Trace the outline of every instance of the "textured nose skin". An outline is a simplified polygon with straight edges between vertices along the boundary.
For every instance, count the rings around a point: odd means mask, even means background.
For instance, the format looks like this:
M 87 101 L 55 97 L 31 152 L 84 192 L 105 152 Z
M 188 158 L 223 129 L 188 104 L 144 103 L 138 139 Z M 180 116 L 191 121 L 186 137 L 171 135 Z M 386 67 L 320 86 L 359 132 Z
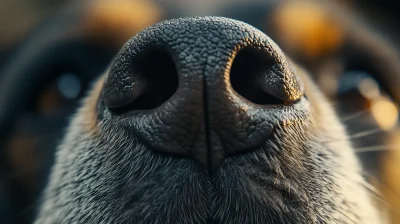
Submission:
M 114 113 L 124 126 L 129 129 L 144 142 L 156 151 L 188 157 L 196 160 L 213 172 L 227 156 L 247 151 L 257 147 L 267 140 L 276 126 L 288 120 L 298 119 L 304 112 L 300 104 L 296 104 L 303 94 L 302 87 L 280 49 L 262 32 L 244 23 L 226 18 L 201 17 L 166 21 L 150 27 L 131 39 L 123 48 L 113 62 L 104 89 L 104 102 L 109 111 L 123 111 Z M 155 99 L 158 102 L 149 107 L 140 107 Z M 167 91 L 172 84 L 171 79 L 177 79 L 177 86 Z M 150 60 L 145 60 L 154 56 L 154 54 L 161 54 L 165 56 Z M 234 59 L 243 51 L 249 51 L 240 59 Z M 272 101 L 264 100 L 263 95 L 267 98 L 277 99 Z M 146 62 L 149 69 L 141 69 Z M 165 60 L 170 60 L 170 64 L 166 65 Z M 146 95 L 158 96 L 146 98 Z M 240 81 L 233 82 L 233 78 Z

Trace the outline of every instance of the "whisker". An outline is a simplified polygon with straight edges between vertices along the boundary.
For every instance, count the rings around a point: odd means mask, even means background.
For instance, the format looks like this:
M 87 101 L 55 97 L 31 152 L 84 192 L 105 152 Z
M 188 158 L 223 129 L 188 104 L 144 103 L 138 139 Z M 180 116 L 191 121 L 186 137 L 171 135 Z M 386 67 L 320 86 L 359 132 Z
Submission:
M 383 132 L 384 132 L 386 131 L 380 128 L 373 128 L 375 129 L 366 130 L 368 131 L 363 131 L 353 134 L 349 136 L 349 139 L 353 139 L 367 136 Z
M 374 146 L 369 146 L 358 148 L 357 147 L 354 151 L 357 153 L 372 152 L 381 151 L 385 151 L 398 150 L 400 147 L 400 145 L 378 145 Z
M 342 122 L 347 122 L 351 120 L 361 116 L 369 112 L 369 110 L 367 109 L 363 110 L 362 110 L 346 116 L 342 118 L 341 119 Z
M 386 205 L 387 203 L 384 199 L 384 197 L 382 193 L 378 190 L 377 191 L 376 187 L 366 181 L 362 181 L 361 184 L 370 192 L 381 199 Z M 369 175 L 368 173 L 367 175 Z
M 379 133 L 384 132 L 386 131 L 384 130 L 379 128 L 375 128 L 366 131 L 362 131 L 351 135 L 349 135 L 349 137 L 341 139 L 330 139 L 332 140 L 321 142 L 324 143 L 329 143 L 343 141 L 359 138 L 368 136 Z

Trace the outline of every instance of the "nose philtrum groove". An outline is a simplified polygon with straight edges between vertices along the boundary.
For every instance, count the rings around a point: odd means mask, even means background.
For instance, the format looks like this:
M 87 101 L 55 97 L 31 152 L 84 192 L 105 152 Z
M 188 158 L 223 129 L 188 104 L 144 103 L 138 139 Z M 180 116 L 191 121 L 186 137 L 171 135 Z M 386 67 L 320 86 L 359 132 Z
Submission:
M 104 102 L 110 112 L 122 110 L 123 116 L 116 115 L 112 118 L 120 125 L 132 130 L 135 136 L 147 143 L 151 148 L 159 152 L 188 157 L 196 160 L 210 171 L 215 171 L 226 157 L 257 148 L 265 142 L 280 121 L 293 119 L 303 112 L 301 107 L 293 104 L 302 94 L 298 82 L 280 50 L 266 35 L 245 23 L 224 18 L 202 17 L 171 20 L 156 25 L 147 29 L 130 40 L 113 61 L 104 89 Z
M 204 108 L 203 107 L 204 113 L 205 136 L 207 151 L 207 168 L 211 173 L 213 170 L 213 165 L 212 160 L 213 162 L 212 153 L 212 147 L 210 138 L 210 134 L 209 127 L 210 127 L 209 123 L 210 121 L 208 111 L 209 111 L 208 107 L 207 98 L 208 100 L 207 89 L 207 78 L 204 74 L 203 77 L 203 86 L 204 84 L 203 90 L 204 90 L 203 94 Z

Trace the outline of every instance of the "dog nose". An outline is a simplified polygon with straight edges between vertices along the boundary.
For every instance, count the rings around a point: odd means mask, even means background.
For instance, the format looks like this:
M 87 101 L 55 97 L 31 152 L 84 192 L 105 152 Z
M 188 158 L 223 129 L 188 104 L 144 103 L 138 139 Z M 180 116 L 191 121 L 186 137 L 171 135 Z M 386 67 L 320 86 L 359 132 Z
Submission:
M 247 24 L 231 19 L 211 17 L 199 17 L 165 21 L 148 28 L 129 40 L 113 61 L 106 80 L 103 92 L 104 105 L 114 119 L 129 130 L 141 141 L 151 148 L 159 152 L 192 158 L 211 171 L 215 171 L 226 157 L 255 149 L 266 142 L 276 127 L 299 117 L 299 113 L 303 111 L 299 102 L 303 94 L 303 87 L 282 52 L 272 40 L 260 31 Z

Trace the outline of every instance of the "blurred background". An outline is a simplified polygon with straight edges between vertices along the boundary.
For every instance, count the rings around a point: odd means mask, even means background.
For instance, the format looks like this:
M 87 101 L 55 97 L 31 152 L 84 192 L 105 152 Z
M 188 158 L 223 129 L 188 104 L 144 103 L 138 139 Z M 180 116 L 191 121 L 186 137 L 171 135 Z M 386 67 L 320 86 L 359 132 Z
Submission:
M 395 1 L 351 0 L 311 1 L 241 0 L 151 0 L 76 1 L 72 0 L 0 0 L 0 224 L 31 223 L 35 213 L 40 194 L 46 182 L 53 160 L 55 149 L 65 131 L 65 127 L 93 80 L 101 74 L 124 43 L 143 28 L 165 19 L 187 16 L 216 15 L 233 18 L 247 22 L 268 34 L 289 55 L 308 69 L 317 83 L 336 109 L 347 128 L 355 149 L 363 164 L 366 178 L 371 185 L 371 195 L 383 209 L 387 209 L 392 223 L 400 223 L 400 131 L 398 119 L 400 96 L 400 58 L 398 42 L 400 31 L 400 13 Z

